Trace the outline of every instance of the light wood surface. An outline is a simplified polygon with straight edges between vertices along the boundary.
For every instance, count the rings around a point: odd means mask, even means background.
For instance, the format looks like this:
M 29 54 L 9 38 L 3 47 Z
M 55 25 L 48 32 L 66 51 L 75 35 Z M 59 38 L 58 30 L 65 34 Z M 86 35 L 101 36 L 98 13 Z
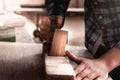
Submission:
M 65 47 L 67 42 L 68 36 L 68 32 L 63 30 L 57 29 L 56 28 L 54 35 L 51 48 L 50 55 L 51 56 L 64 56 L 65 54 Z
M 71 64 L 70 63 L 68 58 L 66 57 L 62 57 L 50 56 L 46 56 L 45 59 L 46 68 L 46 72 L 47 76 L 46 74 L 46 80 L 74 80 L 75 76 L 75 73 Z

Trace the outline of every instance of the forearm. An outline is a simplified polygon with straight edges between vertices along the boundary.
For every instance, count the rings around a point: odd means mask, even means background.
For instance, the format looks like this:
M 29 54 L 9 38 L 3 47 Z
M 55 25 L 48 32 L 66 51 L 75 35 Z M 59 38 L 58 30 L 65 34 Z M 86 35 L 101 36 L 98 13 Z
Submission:
M 109 72 L 115 68 L 120 65 L 120 49 L 116 47 L 115 47 L 111 49 L 102 56 L 98 59 L 107 65 L 106 66 Z

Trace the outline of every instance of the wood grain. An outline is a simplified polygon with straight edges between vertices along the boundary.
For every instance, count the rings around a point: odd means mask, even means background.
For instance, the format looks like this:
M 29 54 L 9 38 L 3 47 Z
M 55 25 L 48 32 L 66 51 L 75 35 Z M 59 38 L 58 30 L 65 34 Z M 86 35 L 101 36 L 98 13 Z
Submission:
M 68 58 L 66 57 L 61 57 L 51 56 L 47 56 L 45 57 L 46 71 L 46 80 L 74 80 L 75 76 L 75 73 L 72 66 L 71 65 Z
M 67 42 L 68 36 L 68 32 L 63 30 L 57 29 L 56 28 L 54 35 L 51 48 L 50 55 L 51 56 L 64 56 L 65 54 L 65 47 Z

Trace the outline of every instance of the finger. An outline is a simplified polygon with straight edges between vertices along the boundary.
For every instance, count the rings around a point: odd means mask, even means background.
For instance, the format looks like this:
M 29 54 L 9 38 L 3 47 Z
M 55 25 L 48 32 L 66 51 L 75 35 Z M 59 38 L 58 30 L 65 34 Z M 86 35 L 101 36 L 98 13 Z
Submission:
M 51 22 L 49 18 L 50 17 L 45 17 L 47 16 L 43 17 L 41 21 L 42 21 L 41 24 L 43 24 L 47 26 L 50 26 Z
M 50 32 L 50 27 L 49 27 L 43 23 L 41 23 L 40 28 L 41 32 L 42 31 Z
M 42 37 L 40 34 L 40 39 L 41 41 L 46 40 L 47 40 L 47 37 L 42 35 Z
M 76 62 L 78 65 L 81 61 L 80 58 L 79 58 L 75 55 L 71 53 L 71 52 L 67 50 L 66 52 L 65 52 L 68 57 L 72 60 Z
M 46 40 L 48 37 L 48 33 L 44 31 L 41 30 L 40 33 L 40 37 L 44 40 Z
M 82 80 L 82 78 L 80 77 L 76 77 L 77 80 Z
M 78 77 L 79 73 L 80 73 L 85 69 L 85 65 L 83 64 L 82 64 L 78 65 L 78 66 L 74 68 L 74 70 Z
M 63 24 L 63 17 L 61 16 L 56 17 L 59 18 L 57 20 L 57 24 L 58 28 L 61 28 Z
M 87 68 L 84 69 L 77 75 L 83 79 L 89 74 L 91 73 L 91 70 Z
M 95 79 L 95 78 L 99 76 L 94 72 L 91 73 L 86 76 L 87 77 L 91 80 Z

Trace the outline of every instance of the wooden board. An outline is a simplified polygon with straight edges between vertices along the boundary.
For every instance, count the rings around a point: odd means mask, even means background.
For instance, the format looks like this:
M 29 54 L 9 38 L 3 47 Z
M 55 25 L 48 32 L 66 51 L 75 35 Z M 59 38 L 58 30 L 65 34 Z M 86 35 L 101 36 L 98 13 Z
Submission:
M 74 80 L 75 76 L 75 73 L 72 66 L 71 65 L 68 58 L 66 57 L 59 57 L 51 56 L 47 56 L 45 57 L 46 71 L 46 80 Z
M 64 56 L 65 54 L 65 47 L 67 42 L 68 36 L 68 32 L 63 30 L 57 29 L 56 28 L 54 35 L 51 48 L 50 55 L 51 56 Z

